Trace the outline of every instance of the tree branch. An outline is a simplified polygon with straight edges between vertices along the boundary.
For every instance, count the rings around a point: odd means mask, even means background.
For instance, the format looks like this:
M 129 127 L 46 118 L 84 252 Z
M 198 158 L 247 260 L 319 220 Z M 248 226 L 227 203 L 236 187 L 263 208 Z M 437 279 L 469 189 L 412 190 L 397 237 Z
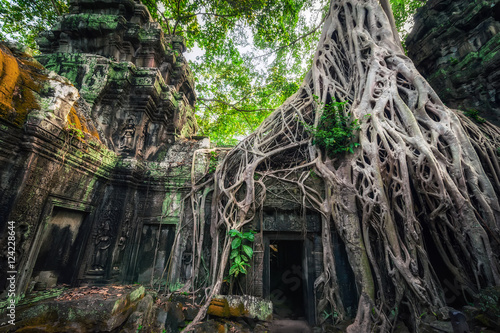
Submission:
M 393 12 L 390 4 L 389 0 L 379 0 L 379 2 L 389 21 L 394 38 L 394 40 L 403 53 L 404 53 L 403 47 L 402 46 L 401 41 L 396 25 Z
M 263 55 L 258 56 L 255 58 L 258 58 L 265 57 L 278 52 L 281 50 L 291 46 L 298 42 L 299 40 L 303 39 L 317 31 L 323 24 L 325 22 L 327 15 L 325 15 L 321 21 L 314 29 L 303 35 L 294 40 L 288 44 L 280 47 L 279 48 L 272 51 Z
M 180 18 L 176 19 L 172 32 L 173 36 L 174 34 L 175 36 L 176 30 L 177 27 L 180 22 Z M 178 0 L 177 3 L 177 16 L 180 17 L 180 0 Z
M 239 108 L 235 105 L 237 105 L 237 103 L 232 104 L 221 100 L 219 99 L 213 99 L 197 98 L 198 101 L 205 102 L 214 102 L 222 104 L 230 107 L 239 112 L 248 112 L 246 113 L 254 112 L 267 111 L 271 111 L 275 109 L 264 108 L 251 110 Z
M 171 35 L 172 35 L 172 33 L 169 22 L 168 23 L 169 19 L 167 18 L 166 18 L 164 13 L 162 12 L 160 13 L 167 26 L 168 34 Z
M 200 15 L 211 16 L 219 17 L 224 18 L 231 17 L 235 17 L 238 15 L 234 14 L 231 15 L 227 14 L 227 15 L 212 13 L 203 12 L 200 12 L 196 13 L 192 13 L 194 14 L 187 15 L 180 17 L 177 18 L 178 20 L 183 19 L 185 19 Z
M 61 12 L 55 0 L 51 0 L 52 5 L 55 10 L 57 15 L 60 16 L 61 14 Z

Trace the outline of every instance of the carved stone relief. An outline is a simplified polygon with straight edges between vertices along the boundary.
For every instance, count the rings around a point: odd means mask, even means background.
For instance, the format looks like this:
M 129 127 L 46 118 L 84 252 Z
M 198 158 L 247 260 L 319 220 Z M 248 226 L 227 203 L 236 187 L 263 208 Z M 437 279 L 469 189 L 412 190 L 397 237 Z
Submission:
M 108 264 L 108 260 L 110 256 L 112 251 L 111 247 L 113 243 L 115 232 L 116 232 L 113 227 L 114 225 L 114 215 L 112 211 L 107 211 L 99 218 L 93 237 L 93 251 L 91 267 L 91 273 L 97 273 L 104 274 Z

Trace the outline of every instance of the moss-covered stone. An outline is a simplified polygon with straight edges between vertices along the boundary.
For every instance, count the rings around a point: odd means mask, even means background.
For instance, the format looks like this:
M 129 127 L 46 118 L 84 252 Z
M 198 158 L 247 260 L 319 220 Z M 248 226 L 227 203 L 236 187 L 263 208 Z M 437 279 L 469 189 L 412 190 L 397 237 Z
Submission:
M 419 71 L 427 80 L 446 104 L 453 108 L 478 109 L 486 119 L 500 125 L 500 75 L 499 71 L 500 65 L 500 22 L 497 14 L 500 10 L 500 4 L 496 1 L 487 0 L 475 1 L 460 1 L 437 0 L 426 3 L 417 14 L 414 27 L 406 42 L 409 54 Z

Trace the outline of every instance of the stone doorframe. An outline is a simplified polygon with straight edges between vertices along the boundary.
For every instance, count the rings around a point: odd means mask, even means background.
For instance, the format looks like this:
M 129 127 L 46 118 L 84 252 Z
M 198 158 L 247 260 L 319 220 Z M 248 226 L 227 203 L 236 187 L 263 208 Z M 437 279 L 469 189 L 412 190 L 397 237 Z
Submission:
M 95 208 L 89 202 L 77 201 L 57 195 L 52 195 L 47 198 L 38 224 L 35 231 L 35 237 L 28 255 L 26 264 L 20 266 L 25 268 L 23 272 L 19 272 L 18 290 L 21 294 L 26 292 L 29 286 L 30 281 L 32 277 L 34 267 L 39 254 L 40 249 L 42 245 L 43 234 L 51 219 L 54 208 L 58 207 L 79 212 L 85 214 L 83 219 L 81 225 L 90 224 L 93 219 Z M 77 267 L 81 267 L 77 271 L 73 273 L 72 284 L 76 284 L 77 280 L 83 273 L 84 269 L 84 265 L 77 264 Z M 84 229 L 83 240 L 82 244 L 87 244 L 91 231 L 91 225 L 88 225 L 88 227 Z M 82 246 L 77 256 L 80 263 L 83 258 L 86 250 L 86 246 Z
M 306 320 L 312 325 L 316 325 L 316 299 L 314 289 L 314 269 L 313 246 L 313 241 L 309 238 L 314 237 L 312 233 L 306 234 L 294 232 L 293 233 L 275 232 L 264 232 L 263 243 L 263 261 L 262 280 L 263 298 L 270 299 L 271 290 L 270 289 L 270 240 L 291 241 L 301 241 L 303 245 L 302 263 L 303 273 L 303 278 L 305 281 L 303 288 L 305 307 Z

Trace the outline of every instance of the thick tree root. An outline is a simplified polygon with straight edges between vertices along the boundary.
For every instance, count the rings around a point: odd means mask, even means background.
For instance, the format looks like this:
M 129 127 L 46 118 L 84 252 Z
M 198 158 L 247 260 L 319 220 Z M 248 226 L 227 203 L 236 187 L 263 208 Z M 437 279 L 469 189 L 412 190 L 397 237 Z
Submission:
M 413 330 L 417 330 L 420 314 L 427 310 L 443 314 L 446 307 L 442 284 L 445 279 L 453 279 L 465 295 L 472 295 L 481 288 L 500 283 L 498 260 L 492 249 L 499 246 L 500 209 L 498 198 L 500 191 L 500 171 L 497 148 L 500 140 L 500 131 L 488 123 L 479 125 L 446 107 L 395 42 L 388 19 L 376 0 L 333 0 L 313 64 L 300 90 L 270 116 L 256 131 L 229 153 L 216 174 L 212 213 L 212 296 L 219 292 L 228 260 L 230 239 L 219 240 L 229 229 L 241 229 L 259 217 L 266 197 L 266 181 L 277 181 L 296 186 L 301 190 L 295 199 L 305 207 L 322 215 L 323 272 L 314 285 L 318 294 L 317 313 L 329 309 L 336 312 L 338 321 L 346 317 L 339 291 L 331 234 L 334 230 L 344 241 L 360 297 L 356 319 L 350 328 L 350 332 L 389 331 L 398 317 L 398 313 L 406 311 L 412 318 Z M 344 113 L 360 120 L 359 146 L 353 154 L 341 154 L 332 158 L 312 144 L 309 128 L 318 125 L 322 110 L 313 96 L 318 96 L 321 103 L 348 102 Z M 311 178 L 311 170 L 323 180 L 324 188 L 318 189 Z M 197 321 L 205 314 L 200 312 Z

